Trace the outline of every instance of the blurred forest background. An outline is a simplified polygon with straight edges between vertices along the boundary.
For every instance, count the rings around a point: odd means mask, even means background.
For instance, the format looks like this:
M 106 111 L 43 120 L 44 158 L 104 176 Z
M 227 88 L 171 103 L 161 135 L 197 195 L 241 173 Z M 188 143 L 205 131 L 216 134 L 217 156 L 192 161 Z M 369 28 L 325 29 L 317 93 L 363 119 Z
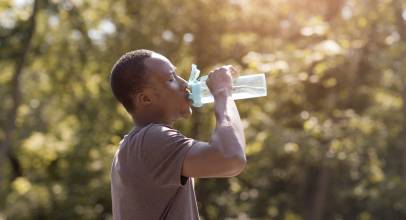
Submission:
M 231 64 L 241 67 L 243 74 L 266 72 L 268 82 L 268 97 L 237 102 L 245 127 L 247 143 L 248 166 L 241 176 L 228 179 L 200 179 L 195 182 L 200 215 L 203 220 L 220 219 L 345 220 L 396 220 L 406 218 L 406 0 L 401 0 L 166 0 L 1 0 L 0 8 L 0 219 L 18 220 L 23 219 L 112 219 L 109 175 L 111 162 L 119 141 L 131 128 L 132 124 L 126 112 L 113 98 L 108 81 L 108 76 L 114 62 L 125 52 L 141 48 L 156 50 L 171 59 L 185 79 L 189 76 L 190 65 L 195 62 L 205 74 L 216 65 Z M 214 126 L 213 108 L 209 105 L 195 110 L 191 119 L 178 122 L 175 127 L 188 136 L 207 141 Z

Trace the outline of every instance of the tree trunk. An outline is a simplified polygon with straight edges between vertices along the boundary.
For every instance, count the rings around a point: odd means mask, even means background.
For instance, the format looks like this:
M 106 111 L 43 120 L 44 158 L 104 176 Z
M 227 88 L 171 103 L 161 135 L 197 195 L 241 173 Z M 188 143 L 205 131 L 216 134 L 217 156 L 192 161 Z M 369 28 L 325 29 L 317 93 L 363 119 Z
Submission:
M 309 210 L 306 211 L 305 216 L 305 220 L 321 220 L 323 219 L 326 202 L 327 195 L 330 176 L 330 171 L 327 162 L 326 154 L 327 148 L 323 151 L 319 170 L 317 176 L 316 184 L 312 190 L 311 189 L 312 193 L 310 193 L 310 198 Z M 312 182 L 314 181 L 309 180 Z
M 326 165 L 322 165 L 319 176 L 318 175 L 317 186 L 316 191 L 314 195 L 313 207 L 311 212 L 310 219 L 315 220 L 319 220 L 323 219 L 324 210 L 325 208 L 326 198 L 329 180 L 330 174 L 329 176 L 329 171 Z
M 402 143 L 402 177 L 405 181 L 406 179 L 406 85 L 403 85 L 402 97 L 403 103 L 403 131 L 401 136 L 399 137 L 402 139 L 400 143 Z
M 16 149 L 12 148 L 16 145 L 16 122 L 18 109 L 20 105 L 21 101 L 20 80 L 23 72 L 23 68 L 26 62 L 27 56 L 31 47 L 33 35 L 35 31 L 36 25 L 36 18 L 39 7 L 39 0 L 34 0 L 33 6 L 32 13 L 28 20 L 28 27 L 23 38 L 21 40 L 22 45 L 21 50 L 15 64 L 15 71 L 11 80 L 10 85 L 10 94 L 12 101 L 12 105 L 8 113 L 4 128 L 5 132 L 5 137 L 0 147 L 0 170 L 0 187 L 3 183 L 4 165 L 3 167 L 5 158 L 9 160 L 11 166 L 12 172 L 11 177 L 11 181 L 18 177 L 22 175 L 22 172 L 19 160 L 14 151 Z
M 399 135 L 401 145 L 402 153 L 401 175 L 403 179 L 406 179 L 406 79 L 404 78 L 403 78 L 402 83 L 402 89 L 401 93 L 403 102 L 403 126 L 402 131 L 400 137 Z M 392 3 L 397 24 L 398 31 L 400 36 L 400 39 L 403 44 L 406 44 L 406 27 L 405 22 L 402 15 L 403 11 L 403 7 L 402 3 L 398 0 L 393 0 Z M 405 72 L 400 69 L 396 70 L 400 74 L 404 73 Z M 403 57 L 399 58 L 403 60 Z M 401 77 L 406 77 L 405 75 Z
M 339 15 L 345 3 L 345 0 L 329 0 L 331 1 L 326 1 L 327 7 L 327 9 L 325 13 L 325 18 L 328 22 L 329 21 L 333 19 Z
M 403 42 L 406 42 L 406 26 L 405 26 L 402 14 L 403 12 L 403 7 L 400 1 L 398 0 L 393 0 L 392 3 L 396 20 L 396 25 L 397 23 L 398 30 L 400 37 Z

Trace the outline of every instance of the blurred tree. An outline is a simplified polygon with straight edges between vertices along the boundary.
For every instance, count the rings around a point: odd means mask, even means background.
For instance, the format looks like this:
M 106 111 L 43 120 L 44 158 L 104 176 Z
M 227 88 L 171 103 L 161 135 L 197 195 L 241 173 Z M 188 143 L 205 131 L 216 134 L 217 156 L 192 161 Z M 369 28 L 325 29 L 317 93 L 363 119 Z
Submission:
M 0 146 L 0 169 L 0 186 L 2 186 L 4 173 L 3 169 L 6 157 L 8 159 L 10 166 L 11 173 L 10 174 L 10 183 L 18 177 L 22 175 L 22 171 L 19 159 L 16 154 L 16 148 L 19 143 L 16 133 L 16 129 L 17 113 L 21 103 L 21 87 L 20 83 L 24 67 L 26 64 L 26 60 L 31 48 L 31 44 L 36 27 L 36 21 L 39 8 L 39 0 L 34 1 L 31 14 L 26 22 L 24 22 L 19 26 L 17 26 L 5 33 L 6 37 L 2 37 L 6 42 L 5 47 L 12 46 L 7 44 L 8 38 L 18 38 L 22 43 L 20 47 L 16 49 L 17 51 L 12 54 L 12 60 L 15 59 L 14 68 L 14 72 L 10 81 L 8 84 L 6 93 L 11 95 L 9 101 L 11 106 L 5 106 L 4 112 L 6 117 L 2 124 L 4 138 L 2 140 Z M 9 48 L 3 48 L 6 50 Z
M 406 183 L 406 149 L 404 145 L 406 134 L 405 37 L 404 0 L 331 0 L 240 0 L 218 1 L 153 0 L 149 1 L 10 0 L 0 2 L 0 94 L 4 103 L 0 107 L 1 174 L 0 199 L 0 219 L 111 219 L 110 181 L 109 176 L 111 160 L 121 138 L 132 126 L 129 117 L 113 98 L 109 89 L 108 75 L 113 63 L 126 51 L 141 48 L 156 50 L 167 56 L 177 65 L 180 75 L 187 79 L 191 63 L 197 63 L 204 74 L 215 66 L 231 63 L 240 67 L 243 74 L 266 72 L 269 88 L 267 97 L 237 102 L 244 123 L 247 142 L 248 167 L 240 177 L 227 179 L 199 179 L 196 186 L 199 209 L 202 219 L 284 219 L 288 220 L 311 219 L 406 219 Z M 208 140 L 215 121 L 209 106 L 195 110 L 191 120 L 180 121 L 176 125 L 183 133 L 194 138 Z

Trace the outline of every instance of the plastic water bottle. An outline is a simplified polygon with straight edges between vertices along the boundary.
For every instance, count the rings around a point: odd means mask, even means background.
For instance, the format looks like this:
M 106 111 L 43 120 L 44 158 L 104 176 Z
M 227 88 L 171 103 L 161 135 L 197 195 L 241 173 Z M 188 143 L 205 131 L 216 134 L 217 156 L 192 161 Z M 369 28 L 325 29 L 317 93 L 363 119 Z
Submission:
M 256 74 L 248 75 L 241 76 L 233 80 L 232 94 L 232 98 L 235 100 L 251 98 L 266 96 L 267 92 L 265 73 L 260 74 Z M 206 84 L 207 76 L 203 76 L 198 79 L 200 72 L 195 64 L 192 64 L 192 68 L 190 77 L 188 82 L 188 86 L 191 91 L 191 95 L 190 93 L 188 98 L 192 100 L 192 106 L 196 107 L 200 107 L 207 103 L 214 103 L 214 98 Z

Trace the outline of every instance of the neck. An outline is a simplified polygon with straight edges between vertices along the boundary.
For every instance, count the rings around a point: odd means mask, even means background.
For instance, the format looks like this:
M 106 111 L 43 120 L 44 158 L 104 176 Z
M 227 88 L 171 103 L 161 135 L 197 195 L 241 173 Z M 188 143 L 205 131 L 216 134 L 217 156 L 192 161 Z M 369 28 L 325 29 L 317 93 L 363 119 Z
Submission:
M 156 124 L 162 124 L 172 127 L 174 123 L 174 120 L 166 119 L 163 117 L 162 116 L 158 117 L 156 115 L 152 115 L 147 113 L 142 114 L 138 112 L 139 113 L 132 114 L 133 124 L 134 122 L 135 127 L 144 127 L 148 125 L 149 124 L 155 123 Z

